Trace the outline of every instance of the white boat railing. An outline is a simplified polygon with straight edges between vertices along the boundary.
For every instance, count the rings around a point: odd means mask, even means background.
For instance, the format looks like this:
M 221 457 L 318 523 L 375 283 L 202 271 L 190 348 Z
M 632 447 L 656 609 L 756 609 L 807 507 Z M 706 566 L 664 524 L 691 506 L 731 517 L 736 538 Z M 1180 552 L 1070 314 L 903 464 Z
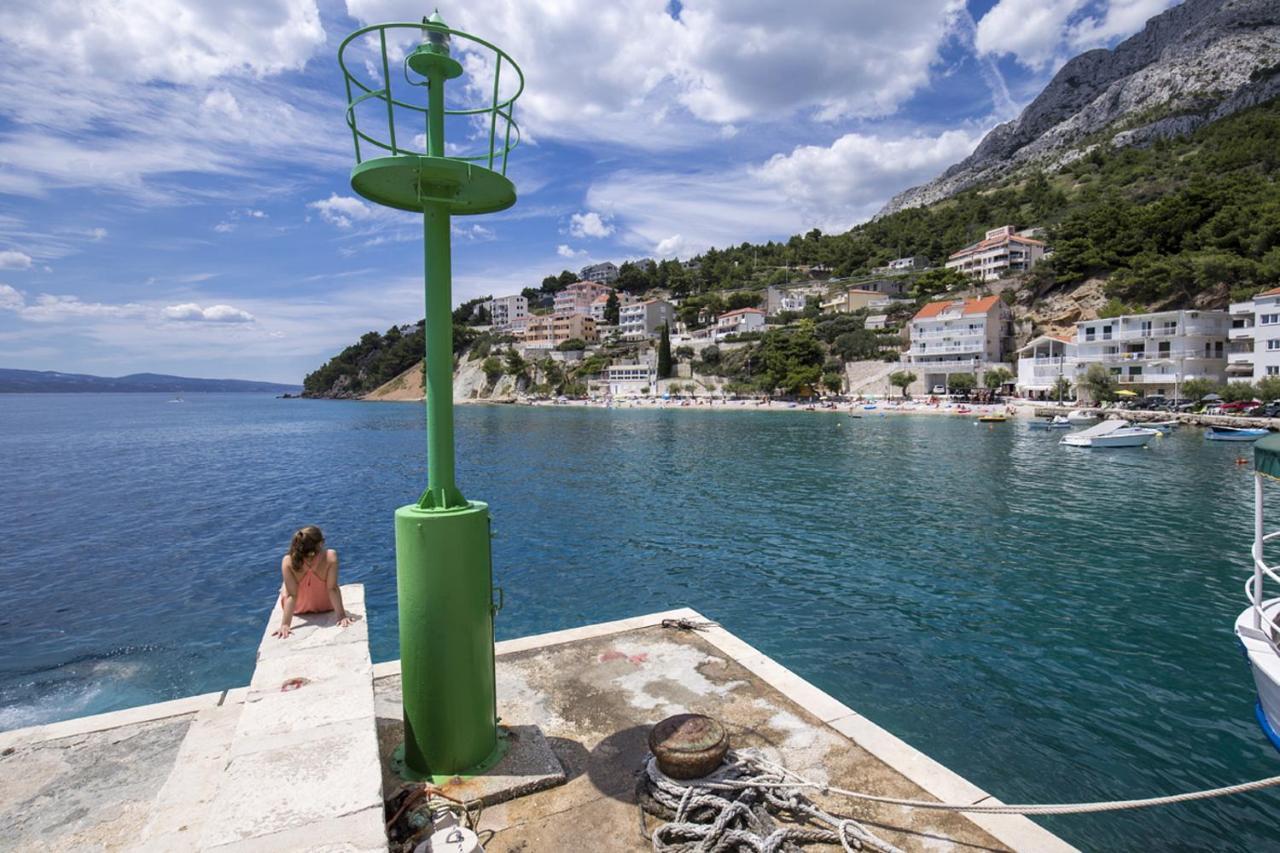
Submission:
M 1280 622 L 1267 612 L 1268 604 L 1276 615 L 1280 617 L 1280 607 L 1276 606 L 1278 599 L 1267 600 L 1264 590 L 1267 577 L 1280 589 L 1280 564 L 1270 565 L 1265 562 L 1265 547 L 1267 543 L 1280 538 L 1280 530 L 1269 533 L 1264 533 L 1263 514 L 1263 474 L 1255 471 L 1255 536 L 1252 552 L 1254 571 L 1244 585 L 1246 595 L 1249 600 L 1252 613 L 1252 637 L 1266 642 L 1276 654 L 1280 654 Z

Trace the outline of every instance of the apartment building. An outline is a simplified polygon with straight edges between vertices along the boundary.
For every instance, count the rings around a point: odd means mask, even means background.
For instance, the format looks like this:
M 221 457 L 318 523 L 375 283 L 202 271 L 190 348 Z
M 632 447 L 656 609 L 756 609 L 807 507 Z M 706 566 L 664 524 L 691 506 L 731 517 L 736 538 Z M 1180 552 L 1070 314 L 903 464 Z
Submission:
M 554 301 L 554 314 L 569 314 L 574 313 L 586 315 L 590 315 L 592 303 L 600 296 L 606 296 L 614 290 L 612 287 L 589 280 L 583 280 L 571 284 L 555 294 Z
M 606 368 L 605 377 L 607 393 L 615 397 L 650 395 L 656 393 L 658 382 L 656 362 L 643 362 L 630 364 L 611 364 Z
M 529 316 L 528 303 L 527 298 L 519 294 L 491 299 L 484 304 L 490 316 L 492 325 L 499 330 L 509 330 L 518 322 Z
M 661 300 L 653 299 L 620 307 L 619 318 L 619 334 L 622 340 L 635 341 L 650 339 L 658 336 L 662 327 L 674 328 L 676 320 L 675 308 L 671 303 Z
M 526 347 L 545 348 L 552 348 L 568 340 L 579 339 L 590 344 L 599 340 L 595 322 L 589 315 L 573 313 L 567 314 L 533 315 L 527 319 L 524 334 L 524 343 Z
M 1016 390 L 1019 395 L 1035 399 L 1054 399 L 1054 389 L 1060 377 L 1064 378 L 1074 386 L 1077 378 L 1077 349 L 1074 339 L 1060 336 L 1043 335 L 1032 340 L 1018 350 Z
M 609 294 L 601 294 L 592 301 L 588 314 L 600 325 L 605 323 L 604 313 L 609 299 Z M 610 291 L 616 293 L 619 301 L 619 308 L 639 302 L 639 298 L 623 291 Z
M 716 340 L 720 340 L 725 336 L 763 330 L 765 323 L 765 312 L 756 308 L 743 308 L 720 315 L 716 320 L 714 336 Z
M 1273 288 L 1255 295 L 1251 300 L 1230 305 L 1226 372 L 1229 379 L 1234 380 L 1255 382 L 1269 376 L 1280 376 L 1280 288 Z
M 998 296 L 990 296 L 976 299 L 932 302 L 923 306 L 912 319 L 909 325 L 910 345 L 902 357 L 903 366 L 920 376 L 926 389 L 948 385 L 948 378 L 954 373 L 971 373 L 978 379 L 988 370 L 999 365 L 1004 356 L 1006 343 L 1011 335 L 1011 322 L 1008 308 Z
M 802 312 L 806 305 L 807 295 L 799 290 L 793 289 L 785 289 L 772 285 L 766 288 L 766 311 L 768 316 L 774 316 L 783 312 Z
M 821 303 L 821 309 L 823 313 L 851 313 L 885 301 L 886 298 L 881 292 L 858 288 L 851 288 Z
M 871 272 L 875 274 L 904 273 L 929 269 L 929 258 L 922 256 L 916 255 L 892 260 L 884 266 L 875 268 Z
M 600 284 L 611 285 L 618 280 L 619 268 L 610 261 L 586 266 L 579 271 L 580 280 L 595 282 Z
M 1030 270 L 1045 254 L 1046 244 L 1042 241 L 1018 234 L 1012 225 L 989 230 L 983 240 L 962 249 L 950 255 L 944 266 L 949 269 L 955 269 L 980 281 L 992 281 L 1012 272 L 1024 272 Z
M 1092 364 L 1103 364 L 1115 378 L 1120 388 L 1131 390 L 1143 396 L 1178 397 L 1180 383 L 1192 378 L 1223 382 L 1227 376 L 1227 344 L 1231 323 L 1228 311 L 1184 310 L 1131 315 L 1085 321 L 1076 324 L 1076 375 L 1081 378 Z

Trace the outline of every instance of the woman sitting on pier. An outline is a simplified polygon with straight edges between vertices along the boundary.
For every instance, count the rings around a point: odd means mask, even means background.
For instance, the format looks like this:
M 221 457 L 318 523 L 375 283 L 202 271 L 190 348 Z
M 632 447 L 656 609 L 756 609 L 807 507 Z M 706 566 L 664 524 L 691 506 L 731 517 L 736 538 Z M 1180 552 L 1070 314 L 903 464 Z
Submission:
M 289 551 L 282 559 L 281 568 L 283 583 L 280 594 L 283 610 L 282 622 L 272 635 L 284 639 L 290 635 L 292 617 L 296 614 L 335 611 L 338 627 L 347 627 L 352 622 L 345 610 L 338 582 L 338 557 L 335 550 L 323 548 L 324 538 L 322 531 L 313 524 L 297 530 L 292 539 Z

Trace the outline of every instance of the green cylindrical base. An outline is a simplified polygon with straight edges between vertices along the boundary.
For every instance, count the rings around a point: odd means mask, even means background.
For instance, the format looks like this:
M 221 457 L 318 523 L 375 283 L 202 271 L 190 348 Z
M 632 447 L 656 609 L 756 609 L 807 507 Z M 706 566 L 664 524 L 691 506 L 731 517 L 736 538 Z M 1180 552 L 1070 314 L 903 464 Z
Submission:
M 493 603 L 488 506 L 472 500 L 465 508 L 450 511 L 424 510 L 415 503 L 396 510 L 397 581 L 405 743 L 404 752 L 405 775 L 418 778 L 461 773 L 482 764 L 498 747 L 494 666 Z

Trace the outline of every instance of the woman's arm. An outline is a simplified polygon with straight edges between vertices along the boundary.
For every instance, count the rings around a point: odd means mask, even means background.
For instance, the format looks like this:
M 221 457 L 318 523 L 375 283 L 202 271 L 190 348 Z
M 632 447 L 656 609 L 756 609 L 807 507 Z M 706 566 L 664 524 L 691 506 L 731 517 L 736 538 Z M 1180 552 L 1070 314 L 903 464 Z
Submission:
M 345 611 L 338 579 L 339 566 L 337 552 L 331 548 L 328 553 L 330 558 L 330 566 L 328 574 L 327 589 L 331 604 L 337 618 L 338 627 L 348 627 L 352 621 Z
M 283 602 L 283 612 L 281 624 L 275 632 L 271 635 L 283 639 L 291 635 L 291 621 L 296 604 L 297 590 L 297 582 L 289 568 L 289 555 L 282 558 L 281 569 L 284 595 Z

